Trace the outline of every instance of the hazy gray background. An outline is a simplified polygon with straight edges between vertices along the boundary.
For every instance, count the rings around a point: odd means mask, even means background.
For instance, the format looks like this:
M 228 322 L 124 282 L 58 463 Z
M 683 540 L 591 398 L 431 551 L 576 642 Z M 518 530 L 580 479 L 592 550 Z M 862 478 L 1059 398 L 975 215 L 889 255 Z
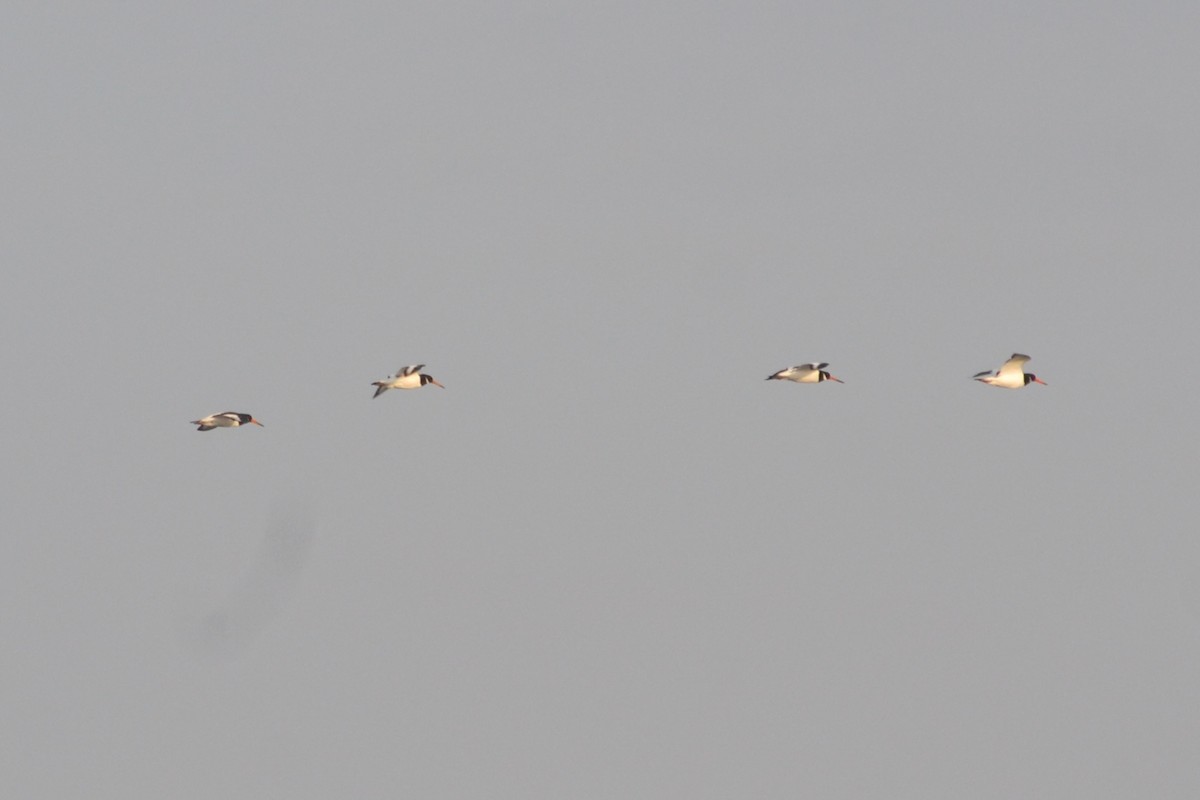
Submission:
M 0 774 L 11 797 L 926 798 L 1196 797 L 1200 638 L 1196 475 L 1200 10 L 1195 4 L 1005 4 L 985 11 L 951 3 L 333 3 L 9 4 L 0 19 L 3 107 L 2 486 Z M 1006 393 L 968 380 L 1017 349 L 1051 386 Z M 420 361 L 449 388 L 372 396 L 371 381 Z M 764 383 L 774 369 L 826 359 L 845 386 Z M 253 412 L 267 427 L 197 434 L 186 421 L 224 409 Z

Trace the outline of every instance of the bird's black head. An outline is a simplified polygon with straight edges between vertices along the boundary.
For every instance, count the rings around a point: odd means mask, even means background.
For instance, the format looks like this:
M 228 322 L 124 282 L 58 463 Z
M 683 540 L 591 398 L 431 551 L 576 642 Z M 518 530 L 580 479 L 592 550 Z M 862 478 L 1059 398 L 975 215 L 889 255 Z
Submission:
M 1044 381 L 1038 378 L 1035 374 L 1029 373 L 1024 373 L 1024 385 L 1027 385 L 1031 383 L 1038 383 L 1042 385 L 1047 385 Z
M 431 376 L 426 374 L 421 374 L 420 377 L 421 383 L 421 387 L 431 383 L 442 388 L 446 388 L 441 383 Z

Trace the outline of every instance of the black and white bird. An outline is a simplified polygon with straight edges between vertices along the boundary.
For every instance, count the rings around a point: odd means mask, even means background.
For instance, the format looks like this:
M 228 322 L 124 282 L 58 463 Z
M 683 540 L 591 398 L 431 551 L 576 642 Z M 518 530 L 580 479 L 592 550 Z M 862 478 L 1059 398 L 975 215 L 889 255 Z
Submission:
M 997 371 L 984 371 L 974 375 L 973 379 L 992 386 L 1010 389 L 1020 389 L 1031 383 L 1048 385 L 1034 374 L 1024 372 L 1024 364 L 1030 360 L 1030 356 L 1018 353 L 1014 353 Z
M 205 417 L 190 423 L 198 426 L 197 430 L 203 432 L 219 427 L 227 427 L 234 428 L 248 424 L 253 424 L 265 427 L 257 420 L 247 413 L 227 411 Z
M 394 378 L 390 376 L 383 380 L 371 383 L 376 389 L 373 399 L 389 389 L 414 389 L 422 387 L 428 384 L 432 384 L 442 388 L 446 388 L 430 375 L 419 373 L 425 364 L 406 366 L 398 370 Z
M 787 380 L 799 383 L 817 383 L 829 380 L 845 383 L 824 369 L 830 365 L 824 362 L 821 363 L 810 363 L 793 366 L 779 371 L 767 377 L 766 380 Z

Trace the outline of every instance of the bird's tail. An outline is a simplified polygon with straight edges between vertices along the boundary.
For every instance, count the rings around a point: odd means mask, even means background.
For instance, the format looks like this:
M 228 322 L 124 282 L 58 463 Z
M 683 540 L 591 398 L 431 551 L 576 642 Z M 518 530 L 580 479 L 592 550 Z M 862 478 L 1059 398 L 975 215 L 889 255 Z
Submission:
M 390 388 L 386 383 L 381 381 L 377 381 L 372 383 L 373 386 L 377 387 L 375 392 L 373 396 L 373 399 L 379 396 Z

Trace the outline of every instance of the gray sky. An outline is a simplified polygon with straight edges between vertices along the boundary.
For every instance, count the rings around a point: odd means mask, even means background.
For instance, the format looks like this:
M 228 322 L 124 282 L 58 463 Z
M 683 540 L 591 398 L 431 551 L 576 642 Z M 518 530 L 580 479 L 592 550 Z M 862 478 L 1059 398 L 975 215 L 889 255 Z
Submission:
M 0 559 L 0 772 L 14 797 L 760 798 L 1197 797 L 1198 634 L 1195 370 L 1200 165 L 1199 8 L 1185 4 L 1003 4 L 603 3 L 165 4 L 9 4 L 0 20 L 0 80 L 5 106 L 1 309 L 5 558 Z M 1010 393 L 969 381 L 1016 350 L 1049 385 Z M 371 380 L 419 362 L 449 388 L 372 395 Z M 766 384 L 770 372 L 803 360 L 828 360 L 845 385 Z M 196 434 L 186 421 L 225 409 L 253 412 L 267 427 Z

